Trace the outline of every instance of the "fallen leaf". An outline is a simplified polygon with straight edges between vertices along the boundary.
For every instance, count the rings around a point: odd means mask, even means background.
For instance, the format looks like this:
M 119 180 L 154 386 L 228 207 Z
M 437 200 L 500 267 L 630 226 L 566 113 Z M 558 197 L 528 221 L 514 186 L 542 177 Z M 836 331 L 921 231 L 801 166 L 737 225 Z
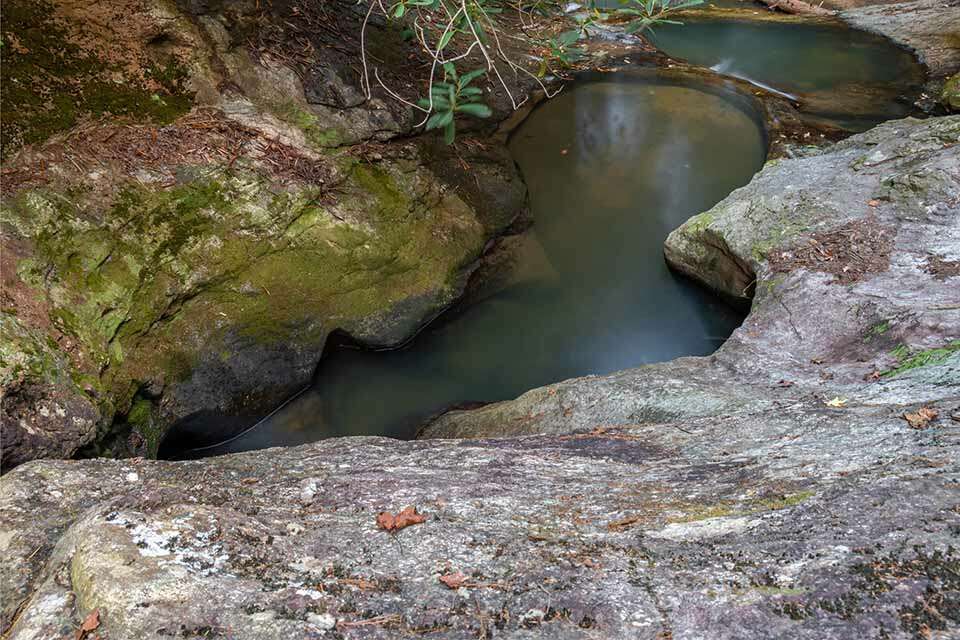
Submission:
M 395 515 L 388 512 L 382 512 L 378 515 L 376 520 L 378 527 L 389 532 L 394 532 L 409 526 L 425 522 L 426 517 L 418 513 L 415 507 L 408 506 Z
M 629 528 L 642 520 L 639 516 L 632 516 L 634 517 L 629 517 L 616 521 L 608 523 L 607 526 L 608 530 L 613 531 L 621 531 Z
M 870 199 L 867 204 L 871 207 L 877 207 L 880 205 L 880 201 L 875 199 Z
M 466 582 L 466 577 L 463 573 L 458 571 L 458 572 L 443 575 L 439 577 L 439 581 L 450 589 L 455 590 L 460 588 Z
M 339 584 L 344 584 L 355 587 L 362 591 L 376 590 L 378 587 L 377 583 L 372 581 L 361 578 L 342 578 L 338 579 Z
M 96 630 L 100 625 L 100 614 L 99 609 L 94 609 L 84 619 L 76 635 L 77 640 L 83 640 L 89 632 Z
M 847 405 L 848 399 L 838 397 L 835 397 L 825 403 L 828 406 L 836 408 L 841 408 Z
M 902 417 L 906 420 L 911 428 L 916 429 L 923 429 L 927 427 L 929 423 L 938 417 L 938 412 L 928 407 L 922 407 L 917 411 L 912 413 L 908 412 L 904 413 Z

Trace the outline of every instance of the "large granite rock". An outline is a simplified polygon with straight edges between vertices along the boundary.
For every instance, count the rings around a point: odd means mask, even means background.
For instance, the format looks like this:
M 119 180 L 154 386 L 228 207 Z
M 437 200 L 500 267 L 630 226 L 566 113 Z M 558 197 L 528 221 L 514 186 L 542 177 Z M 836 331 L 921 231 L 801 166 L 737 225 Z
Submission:
M 478 441 L 396 441 L 355 437 L 187 463 L 119 461 L 36 461 L 15 469 L 2 481 L 3 608 L 11 639 L 59 637 L 99 610 L 101 638 L 391 638 L 423 634 L 445 638 L 808 638 L 812 639 L 953 637 L 960 622 L 957 539 L 960 517 L 957 511 L 957 400 L 928 403 L 940 416 L 923 429 L 913 429 L 899 414 L 917 406 L 826 407 L 816 398 L 783 398 L 752 412 L 654 424 L 602 423 L 578 434 Z M 398 510 L 415 505 L 427 521 L 391 534 L 377 528 L 377 512 Z M 460 573 L 467 581 L 451 590 L 439 578 Z

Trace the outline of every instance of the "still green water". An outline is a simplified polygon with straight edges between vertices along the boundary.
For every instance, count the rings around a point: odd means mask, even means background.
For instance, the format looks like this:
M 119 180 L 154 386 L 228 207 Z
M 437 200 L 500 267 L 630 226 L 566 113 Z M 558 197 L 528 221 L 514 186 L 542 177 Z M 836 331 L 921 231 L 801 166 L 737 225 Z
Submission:
M 649 36 L 650 41 L 668 55 L 727 74 L 750 80 L 757 84 L 794 97 L 804 111 L 821 116 L 832 124 L 855 131 L 863 130 L 885 120 L 904 117 L 914 112 L 913 100 L 918 97 L 925 77 L 922 67 L 910 52 L 877 35 L 832 24 L 791 24 L 726 20 L 689 20 L 680 25 L 667 24 L 657 27 Z
M 373 434 L 410 439 L 424 419 L 454 404 L 510 399 L 533 387 L 575 376 L 600 374 L 685 355 L 709 354 L 716 349 L 742 320 L 742 316 L 696 286 L 672 274 L 663 262 L 662 243 L 669 232 L 695 213 L 704 211 L 751 178 L 764 162 L 766 143 L 761 126 L 749 111 L 722 96 L 654 81 L 623 80 L 579 84 L 537 108 L 513 137 L 509 146 L 528 184 L 535 224 L 524 238 L 519 267 L 509 283 L 463 311 L 435 323 L 404 348 L 386 353 L 335 347 L 324 357 L 312 389 L 242 436 L 226 444 L 192 453 L 208 455 L 272 446 L 298 444 L 332 436 Z M 177 451 L 167 448 L 166 455 L 181 455 L 188 441 L 180 434 Z

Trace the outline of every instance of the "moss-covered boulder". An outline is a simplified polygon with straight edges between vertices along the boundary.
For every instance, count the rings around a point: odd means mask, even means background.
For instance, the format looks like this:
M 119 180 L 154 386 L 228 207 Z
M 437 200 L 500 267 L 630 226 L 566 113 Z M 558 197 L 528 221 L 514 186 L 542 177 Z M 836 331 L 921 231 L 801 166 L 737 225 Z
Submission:
M 947 81 L 941 95 L 941 103 L 951 111 L 960 112 L 960 74 L 956 74 Z
M 254 418 L 309 383 L 330 332 L 339 331 L 376 348 L 399 345 L 458 297 L 488 241 L 509 225 L 524 207 L 525 190 L 503 146 L 465 145 L 455 151 L 424 141 L 390 142 L 416 124 L 406 105 L 364 96 L 346 65 L 345 44 L 324 31 L 307 53 L 291 57 L 285 44 L 301 36 L 321 6 L 264 8 L 255 3 L 171 3 L 148 0 L 114 0 L 91 7 L 71 0 L 15 1 L 3 10 L 19 27 L 3 29 L 4 198 L 0 212 L 4 289 L 0 373 L 5 469 L 33 457 L 66 457 L 76 452 L 153 455 L 168 427 L 186 417 L 223 413 Z M 401 76 L 408 56 L 387 49 L 411 45 L 381 27 L 371 27 L 372 46 L 393 62 L 383 73 Z M 341 33 L 354 35 L 359 23 L 347 9 Z
M 134 449 L 154 453 L 161 426 L 201 411 L 256 412 L 307 384 L 329 333 L 338 328 L 371 345 L 391 346 L 406 340 L 419 326 L 457 298 L 489 235 L 471 208 L 424 167 L 415 146 L 405 146 L 380 162 L 366 163 L 348 155 L 312 163 L 326 176 L 322 182 L 280 181 L 247 162 L 180 167 L 174 185 L 152 182 L 144 171 L 137 179 L 121 179 L 105 189 L 73 184 L 67 175 L 59 183 L 25 188 L 6 200 L 2 210 L 5 237 L 28 248 L 16 263 L 12 285 L 47 304 L 51 326 L 84 347 L 84 361 L 94 377 L 102 428 L 118 414 L 123 421 L 136 422 Z M 24 350 L 18 355 L 32 363 L 24 375 L 32 381 L 49 370 L 47 349 Z

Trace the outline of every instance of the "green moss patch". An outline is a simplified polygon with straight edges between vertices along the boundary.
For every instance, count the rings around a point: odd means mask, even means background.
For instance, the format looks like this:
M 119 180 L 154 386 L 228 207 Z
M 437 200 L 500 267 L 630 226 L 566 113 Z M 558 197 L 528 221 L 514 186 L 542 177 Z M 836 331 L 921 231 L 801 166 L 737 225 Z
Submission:
M 133 77 L 117 65 L 106 62 L 94 52 L 82 50 L 72 37 L 82 30 L 82 25 L 73 25 L 53 18 L 54 7 L 46 2 L 30 0 L 5 0 L 3 8 L 2 49 L 3 63 L 0 67 L 0 83 L 4 87 L 0 99 L 0 131 L 4 159 L 22 145 L 40 142 L 75 125 L 83 116 L 130 116 L 165 124 L 189 109 L 192 100 L 184 91 L 185 70 L 172 59 L 163 64 L 153 63 L 143 70 L 142 77 Z
M 898 360 L 898 365 L 880 374 L 884 377 L 892 377 L 917 368 L 938 364 L 944 361 L 954 353 L 960 352 L 960 340 L 955 340 L 940 348 L 917 351 L 913 351 L 904 345 L 900 345 L 890 353 Z

